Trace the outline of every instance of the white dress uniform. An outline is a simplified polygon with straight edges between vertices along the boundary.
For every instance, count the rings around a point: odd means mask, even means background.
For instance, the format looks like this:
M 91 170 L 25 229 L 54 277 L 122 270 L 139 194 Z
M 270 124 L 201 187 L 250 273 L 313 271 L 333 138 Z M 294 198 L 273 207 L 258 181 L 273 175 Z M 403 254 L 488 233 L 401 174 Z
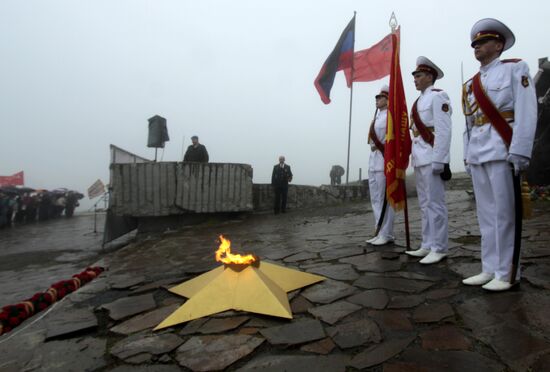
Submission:
M 416 127 L 413 122 L 412 159 L 411 163 L 414 168 L 417 193 L 422 216 L 422 242 L 420 248 L 440 253 L 446 253 L 448 249 L 448 213 L 445 201 L 445 183 L 439 175 L 432 172 L 432 162 L 448 164 L 450 160 L 450 148 L 452 127 L 451 118 L 452 111 L 449 97 L 445 92 L 429 87 L 422 92 L 417 102 L 417 109 L 419 117 L 428 128 L 433 128 L 434 140 L 434 148 L 418 134 Z
M 376 227 L 380 217 L 386 192 L 386 178 L 384 172 L 384 155 L 376 148 L 372 139 L 368 139 L 372 150 L 369 159 L 368 177 L 370 197 L 375 221 L 374 226 Z M 383 237 L 387 240 L 394 240 L 393 234 L 394 212 L 393 208 L 387 202 L 384 219 L 380 230 L 378 236 Z M 375 133 L 380 142 L 385 144 L 386 129 L 387 109 L 383 109 L 378 111 L 375 119 L 374 128 Z
M 480 82 L 487 96 L 513 129 L 512 141 L 509 149 L 499 134 L 478 106 L 472 90 L 472 79 L 464 85 L 464 108 L 467 115 L 467 129 L 464 133 L 464 159 L 471 174 L 475 194 L 477 213 L 481 234 L 481 247 L 482 273 L 474 277 L 464 280 L 464 284 L 479 285 L 487 283 L 483 288 L 491 290 L 505 290 L 509 288 L 504 282 L 509 282 L 511 277 L 515 227 L 515 205 L 511 165 L 506 160 L 511 153 L 529 159 L 531 155 L 537 120 L 537 106 L 535 89 L 526 63 L 518 60 L 501 60 L 497 58 L 488 64 L 480 68 Z M 479 39 L 483 29 L 501 33 L 500 37 L 506 36 L 505 51 L 513 44 L 514 38 L 508 28 L 497 20 L 486 19 L 476 23 L 472 32 L 473 45 Z M 496 283 L 488 282 L 494 277 Z M 519 269 L 516 276 L 519 280 Z

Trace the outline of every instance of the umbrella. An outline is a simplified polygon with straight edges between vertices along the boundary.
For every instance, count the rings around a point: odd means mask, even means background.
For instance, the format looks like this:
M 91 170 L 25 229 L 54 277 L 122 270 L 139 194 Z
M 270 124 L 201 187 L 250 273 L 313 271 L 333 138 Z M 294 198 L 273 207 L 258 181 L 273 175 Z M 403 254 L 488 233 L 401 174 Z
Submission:
M 0 192 L 7 194 L 18 195 L 19 193 L 18 189 L 14 186 L 6 185 L 8 186 L 4 186 L 0 187 Z
M 36 191 L 35 189 L 28 187 L 20 186 L 22 187 L 17 187 L 17 190 L 20 192 L 18 193 L 32 192 Z
M 66 188 L 57 188 L 53 190 L 52 189 L 51 193 L 56 194 L 64 194 L 68 192 L 69 190 Z

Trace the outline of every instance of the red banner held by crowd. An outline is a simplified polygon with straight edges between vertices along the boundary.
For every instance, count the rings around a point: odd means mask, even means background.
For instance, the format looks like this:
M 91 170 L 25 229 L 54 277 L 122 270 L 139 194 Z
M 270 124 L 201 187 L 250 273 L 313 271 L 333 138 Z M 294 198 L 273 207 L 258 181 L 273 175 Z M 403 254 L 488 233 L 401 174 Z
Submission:
M 405 179 L 405 172 L 408 165 L 411 148 L 411 141 L 409 129 L 409 121 L 400 66 L 399 29 L 392 36 L 392 52 L 390 78 L 389 101 L 388 107 L 387 126 L 385 150 L 385 171 L 387 187 L 387 200 L 396 211 L 400 210 L 404 207 L 406 198 Z
M 9 186 L 7 185 L 16 186 L 23 186 L 24 184 L 24 171 L 21 171 L 17 173 L 10 176 L 0 176 L 0 187 L 3 186 Z
M 367 82 L 380 79 L 390 74 L 392 57 L 392 36 L 396 35 L 397 41 L 398 43 L 400 39 L 400 33 L 398 28 L 395 34 L 389 34 L 376 44 L 369 48 L 358 51 L 354 53 L 353 70 L 353 82 Z M 344 70 L 348 87 L 351 83 L 351 68 L 349 68 Z

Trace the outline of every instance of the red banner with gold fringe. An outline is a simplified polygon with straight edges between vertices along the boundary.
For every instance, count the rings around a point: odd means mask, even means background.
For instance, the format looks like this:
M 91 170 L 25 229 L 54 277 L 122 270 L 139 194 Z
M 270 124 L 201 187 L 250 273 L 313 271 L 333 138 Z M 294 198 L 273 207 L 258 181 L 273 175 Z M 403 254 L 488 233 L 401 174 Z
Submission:
M 396 212 L 404 208 L 406 196 L 405 182 L 405 172 L 409 162 L 409 158 L 411 151 L 411 140 L 409 130 L 409 119 L 400 66 L 400 41 L 396 34 L 399 30 L 392 34 L 392 51 L 387 122 L 386 140 L 384 157 L 385 161 L 386 190 L 387 200 Z

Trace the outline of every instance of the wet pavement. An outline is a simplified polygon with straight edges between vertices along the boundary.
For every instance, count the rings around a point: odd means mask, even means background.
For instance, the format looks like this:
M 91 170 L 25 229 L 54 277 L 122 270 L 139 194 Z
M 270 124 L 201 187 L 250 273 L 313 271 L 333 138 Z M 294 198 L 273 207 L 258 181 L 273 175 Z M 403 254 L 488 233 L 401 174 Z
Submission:
M 355 203 L 332 207 L 295 211 L 283 215 L 255 214 L 224 222 L 212 222 L 158 235 L 144 236 L 121 249 L 103 254 L 97 263 L 109 269 L 96 279 L 0 339 L 0 370 L 55 371 L 86 370 L 125 371 L 228 370 L 307 371 L 319 370 L 426 371 L 543 371 L 550 359 L 550 318 L 546 315 L 550 304 L 550 248 L 548 242 L 550 235 L 550 202 L 534 205 L 535 218 L 524 222 L 522 267 L 523 276 L 520 290 L 503 293 L 486 293 L 480 288 L 462 286 L 461 277 L 480 271 L 480 238 L 472 199 L 465 191 L 447 192 L 451 256 L 436 265 L 424 266 L 403 253 L 405 243 L 402 213 L 396 220 L 396 243 L 382 247 L 368 246 L 363 242 L 371 236 L 372 216 L 368 203 Z M 294 320 L 285 320 L 249 313 L 230 311 L 155 332 L 151 329 L 186 300 L 164 289 L 219 266 L 213 259 L 219 233 L 232 240 L 234 251 L 241 253 L 253 252 L 263 259 L 301 270 L 324 275 L 328 280 L 289 294 Z M 54 244 L 40 254 L 53 256 L 34 271 L 66 270 L 72 274 L 81 270 L 92 256 L 69 250 L 71 238 L 64 247 Z M 417 199 L 409 200 L 412 247 L 419 246 L 420 223 Z M 22 267 L 0 271 L 2 283 L 17 280 L 24 282 L 34 268 Z M 4 257 L 26 253 L 10 247 Z M 55 278 L 45 273 L 40 278 L 48 283 L 66 276 Z M 16 285 L 1 294 L 14 298 Z M 85 250 L 88 254 L 100 255 L 97 246 Z M 18 299 L 33 294 L 22 287 Z M 59 257 L 81 257 L 63 264 Z
M 94 233 L 94 214 L 78 214 L 71 218 L 62 218 L 17 226 L 0 230 L 0 296 L 0 306 L 4 306 L 30 297 L 38 291 L 45 291 L 48 285 L 60 280 L 69 279 L 72 275 L 80 272 L 88 265 L 96 261 L 103 252 L 101 245 L 103 234 L 104 214 L 98 214 L 96 222 L 96 233 Z

